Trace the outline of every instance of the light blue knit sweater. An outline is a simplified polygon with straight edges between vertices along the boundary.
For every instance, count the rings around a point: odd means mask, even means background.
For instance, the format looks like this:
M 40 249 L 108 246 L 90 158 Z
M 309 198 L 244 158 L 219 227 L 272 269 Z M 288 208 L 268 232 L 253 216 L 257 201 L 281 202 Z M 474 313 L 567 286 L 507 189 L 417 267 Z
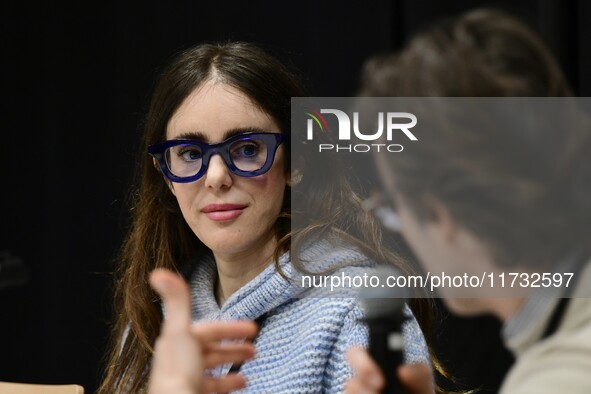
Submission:
M 368 330 L 360 320 L 364 316 L 359 303 L 353 297 L 320 297 L 307 294 L 297 281 L 287 281 L 277 271 L 274 265 L 270 265 L 259 275 L 226 300 L 221 309 L 216 303 L 213 286 L 217 274 L 214 260 L 210 255 L 199 262 L 191 277 L 192 309 L 194 321 L 253 319 L 264 317 L 255 343 L 257 353 L 255 358 L 243 364 L 240 370 L 249 383 L 242 393 L 342 393 L 346 382 L 353 374 L 345 358 L 345 351 L 353 345 L 368 346 Z M 324 268 L 346 265 L 342 270 L 349 275 L 362 275 L 370 270 L 374 264 L 354 249 L 322 241 L 306 249 L 301 255 L 313 272 L 317 272 Z M 407 314 L 411 315 L 404 327 L 405 347 L 406 362 L 430 362 L 424 338 L 416 321 L 407 307 Z M 286 253 L 280 259 L 279 263 L 289 278 L 298 277 Z M 215 376 L 226 374 L 231 366 L 225 365 L 209 372 Z

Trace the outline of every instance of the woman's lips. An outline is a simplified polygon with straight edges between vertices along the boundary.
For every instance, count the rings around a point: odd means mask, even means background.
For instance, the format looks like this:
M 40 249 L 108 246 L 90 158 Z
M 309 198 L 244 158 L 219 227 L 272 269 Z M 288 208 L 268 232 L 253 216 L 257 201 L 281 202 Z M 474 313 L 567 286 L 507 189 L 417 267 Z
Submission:
M 241 215 L 246 205 L 238 204 L 209 204 L 201 210 L 209 219 L 216 221 L 226 221 L 234 219 Z

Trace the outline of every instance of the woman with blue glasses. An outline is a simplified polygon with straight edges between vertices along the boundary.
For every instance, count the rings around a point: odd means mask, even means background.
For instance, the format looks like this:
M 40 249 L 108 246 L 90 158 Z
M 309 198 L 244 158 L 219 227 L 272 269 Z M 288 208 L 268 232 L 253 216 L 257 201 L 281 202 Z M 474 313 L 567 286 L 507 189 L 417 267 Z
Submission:
M 376 222 L 361 207 L 360 201 L 339 173 L 335 172 L 331 184 L 321 182 L 316 195 L 300 197 L 323 201 L 323 217 L 300 228 L 292 228 L 290 205 L 292 185 L 310 180 L 301 169 L 290 169 L 290 98 L 305 95 L 295 77 L 280 62 L 257 47 L 246 43 L 198 45 L 178 55 L 163 73 L 156 88 L 145 124 L 145 146 L 147 150 L 133 208 L 133 223 L 122 250 L 116 295 L 118 318 L 109 365 L 100 392 L 136 392 L 146 389 L 155 341 L 166 313 L 147 279 L 154 269 L 163 268 L 182 273 L 188 281 L 191 295 L 191 319 L 198 323 L 217 321 L 249 320 L 258 322 L 259 331 L 255 339 L 256 357 L 243 363 L 225 363 L 206 370 L 209 378 L 223 377 L 238 371 L 248 381 L 244 391 L 262 393 L 290 393 L 341 392 L 352 372 L 343 354 L 352 345 L 367 346 L 368 336 L 360 306 L 352 297 L 305 297 L 305 288 L 291 280 L 299 273 L 323 271 L 361 274 L 375 265 L 375 261 L 392 261 L 394 257 L 381 250 Z M 404 328 L 407 361 L 429 362 L 429 353 L 419 326 L 412 316 Z

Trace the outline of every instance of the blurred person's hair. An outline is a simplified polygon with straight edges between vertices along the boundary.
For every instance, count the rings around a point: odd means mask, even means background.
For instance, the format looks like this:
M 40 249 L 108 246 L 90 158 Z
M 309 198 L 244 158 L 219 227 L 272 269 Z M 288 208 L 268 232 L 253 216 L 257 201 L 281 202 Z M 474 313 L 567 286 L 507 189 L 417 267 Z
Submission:
M 380 155 L 393 174 L 396 189 L 420 220 L 431 220 L 434 216 L 426 196 L 434 197 L 445 205 L 456 220 L 483 240 L 499 265 L 541 265 L 556 263 L 572 252 L 589 252 L 588 235 L 591 231 L 591 174 L 591 140 L 587 118 L 579 112 L 580 118 L 559 129 L 548 127 L 514 133 L 516 127 L 483 130 L 478 127 L 441 127 L 442 132 L 430 132 L 428 140 L 409 145 L 402 154 Z M 563 97 L 561 103 L 572 101 L 572 109 L 577 105 L 569 87 L 556 61 L 539 36 L 522 21 L 504 12 L 487 9 L 470 11 L 454 19 L 442 21 L 412 39 L 400 53 L 375 56 L 366 62 L 361 79 L 360 96 L 411 97 Z M 548 118 L 552 113 L 536 114 Z
M 401 52 L 375 56 L 365 63 L 361 81 L 361 95 L 403 97 L 421 96 L 444 97 L 505 97 L 509 96 L 546 97 L 571 96 L 571 90 L 555 59 L 538 34 L 522 21 L 504 12 L 490 9 L 469 11 L 457 18 L 441 20 L 413 38 Z

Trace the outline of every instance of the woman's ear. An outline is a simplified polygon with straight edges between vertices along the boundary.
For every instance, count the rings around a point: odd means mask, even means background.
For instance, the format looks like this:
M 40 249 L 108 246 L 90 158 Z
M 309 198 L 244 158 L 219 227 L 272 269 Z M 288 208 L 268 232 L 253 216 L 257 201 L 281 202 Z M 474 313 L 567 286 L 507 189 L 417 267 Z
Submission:
M 169 188 L 172 193 L 172 194 L 176 196 L 176 195 L 173 184 L 172 182 L 166 179 L 165 180 L 165 181 L 167 184 Z
M 164 180 L 169 188 L 171 190 L 172 194 L 176 196 L 174 188 L 172 182 L 164 177 L 164 176 L 162 173 Z M 153 164 L 157 171 L 161 173 L 161 170 L 155 158 L 153 158 Z

